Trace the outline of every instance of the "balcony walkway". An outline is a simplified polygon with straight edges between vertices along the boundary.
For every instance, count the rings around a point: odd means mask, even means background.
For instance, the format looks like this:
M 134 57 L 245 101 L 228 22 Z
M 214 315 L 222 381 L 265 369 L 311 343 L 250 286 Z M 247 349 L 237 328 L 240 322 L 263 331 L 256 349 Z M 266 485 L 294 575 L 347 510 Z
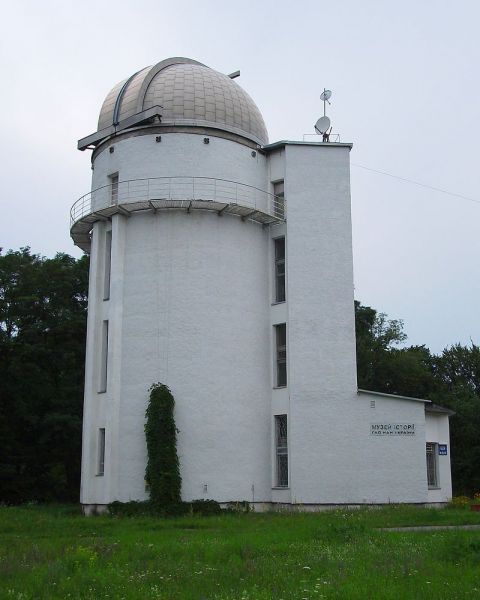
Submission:
M 130 216 L 133 212 L 150 210 L 155 211 L 178 209 L 190 212 L 194 210 L 204 210 L 215 211 L 220 216 L 226 214 L 234 215 L 266 225 L 284 221 L 285 208 L 283 199 L 260 189 L 233 181 L 202 177 L 162 177 L 158 178 L 142 179 L 115 182 L 97 189 L 81 197 L 73 205 L 70 212 L 71 236 L 75 244 L 86 252 L 90 251 L 92 226 L 97 221 L 110 219 L 115 213 Z

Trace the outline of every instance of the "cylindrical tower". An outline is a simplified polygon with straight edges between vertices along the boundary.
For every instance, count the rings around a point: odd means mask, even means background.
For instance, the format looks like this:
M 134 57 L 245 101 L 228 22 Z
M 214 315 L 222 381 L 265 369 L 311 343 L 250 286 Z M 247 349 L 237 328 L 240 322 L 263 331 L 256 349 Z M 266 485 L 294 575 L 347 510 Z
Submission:
M 266 158 L 262 148 L 268 141 L 262 116 L 248 94 L 230 78 L 190 59 L 173 58 L 144 69 L 114 87 L 102 105 L 97 132 L 79 141 L 79 149 L 92 148 L 93 189 L 72 207 L 72 236 L 76 244 L 91 253 L 83 441 L 81 503 L 88 509 L 115 501 L 141 500 L 147 497 L 144 480 L 146 460 L 144 421 L 149 386 L 158 381 L 169 385 L 175 398 L 183 499 L 212 498 L 218 501 L 269 501 L 271 497 L 271 430 L 272 346 L 270 315 L 270 234 L 266 225 L 282 221 L 282 207 L 271 193 Z

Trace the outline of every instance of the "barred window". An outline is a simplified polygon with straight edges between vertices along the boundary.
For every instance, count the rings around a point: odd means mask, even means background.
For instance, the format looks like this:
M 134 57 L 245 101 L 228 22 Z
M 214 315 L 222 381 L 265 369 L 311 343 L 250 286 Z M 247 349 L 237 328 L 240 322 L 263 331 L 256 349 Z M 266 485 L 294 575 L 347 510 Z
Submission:
M 107 388 L 108 362 L 108 321 L 104 320 L 102 324 L 102 335 L 101 339 L 100 360 L 100 367 L 99 390 L 98 388 L 99 393 L 106 392 Z
M 275 216 L 281 219 L 285 219 L 285 207 L 284 184 L 284 180 L 273 183 L 274 193 L 274 216 Z
M 119 179 L 119 175 L 118 173 L 114 173 L 114 174 L 109 175 L 110 185 L 110 195 L 111 205 L 118 204 Z
M 104 292 L 103 299 L 107 301 L 110 297 L 111 266 L 112 235 L 112 231 L 110 230 L 105 232 L 105 243 L 104 266 Z
M 98 449 L 98 470 L 97 475 L 104 475 L 105 451 L 105 428 L 99 428 Z
M 286 298 L 285 275 L 285 237 L 274 239 L 275 259 L 275 302 L 284 302 Z
M 277 415 L 275 418 L 275 435 L 276 457 L 276 487 L 288 487 L 288 432 L 287 415 Z
M 276 387 L 285 387 L 287 384 L 287 359 L 286 336 L 286 324 L 275 325 L 276 349 Z
M 426 453 L 427 475 L 428 488 L 434 488 L 439 487 L 438 468 L 438 443 L 426 442 Z

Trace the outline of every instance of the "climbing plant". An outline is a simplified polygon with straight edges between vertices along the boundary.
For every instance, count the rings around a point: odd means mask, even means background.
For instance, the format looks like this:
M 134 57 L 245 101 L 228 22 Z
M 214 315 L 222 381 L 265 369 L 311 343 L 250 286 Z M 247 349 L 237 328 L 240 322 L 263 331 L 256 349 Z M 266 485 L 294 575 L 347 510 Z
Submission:
M 174 398 L 167 386 L 160 383 L 151 385 L 149 401 L 146 413 L 145 431 L 148 457 L 145 478 L 150 490 L 150 502 L 159 509 L 167 509 L 181 503 L 181 479 L 176 444 L 177 431 L 174 418 Z

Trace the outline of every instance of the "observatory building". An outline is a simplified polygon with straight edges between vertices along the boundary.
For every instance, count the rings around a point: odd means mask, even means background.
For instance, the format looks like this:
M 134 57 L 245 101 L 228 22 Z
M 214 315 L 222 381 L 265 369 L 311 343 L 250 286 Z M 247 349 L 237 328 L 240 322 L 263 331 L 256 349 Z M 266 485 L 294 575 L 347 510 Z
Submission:
M 146 451 L 144 424 L 150 386 L 157 381 L 168 385 L 174 396 L 183 500 L 213 499 L 219 502 L 249 501 L 259 510 L 278 505 L 301 505 L 310 509 L 333 504 L 440 503 L 451 497 L 448 412 L 423 400 L 357 390 L 356 370 L 349 167 L 351 144 L 337 142 L 269 141 L 262 115 L 250 96 L 230 77 L 188 58 L 172 58 L 143 69 L 115 86 L 102 104 L 97 131 L 77 143 L 80 150 L 92 149 L 92 191 L 76 201 L 71 210 L 71 232 L 74 243 L 91 255 L 85 387 L 81 497 L 86 513 L 112 502 L 148 499 L 145 481 Z

